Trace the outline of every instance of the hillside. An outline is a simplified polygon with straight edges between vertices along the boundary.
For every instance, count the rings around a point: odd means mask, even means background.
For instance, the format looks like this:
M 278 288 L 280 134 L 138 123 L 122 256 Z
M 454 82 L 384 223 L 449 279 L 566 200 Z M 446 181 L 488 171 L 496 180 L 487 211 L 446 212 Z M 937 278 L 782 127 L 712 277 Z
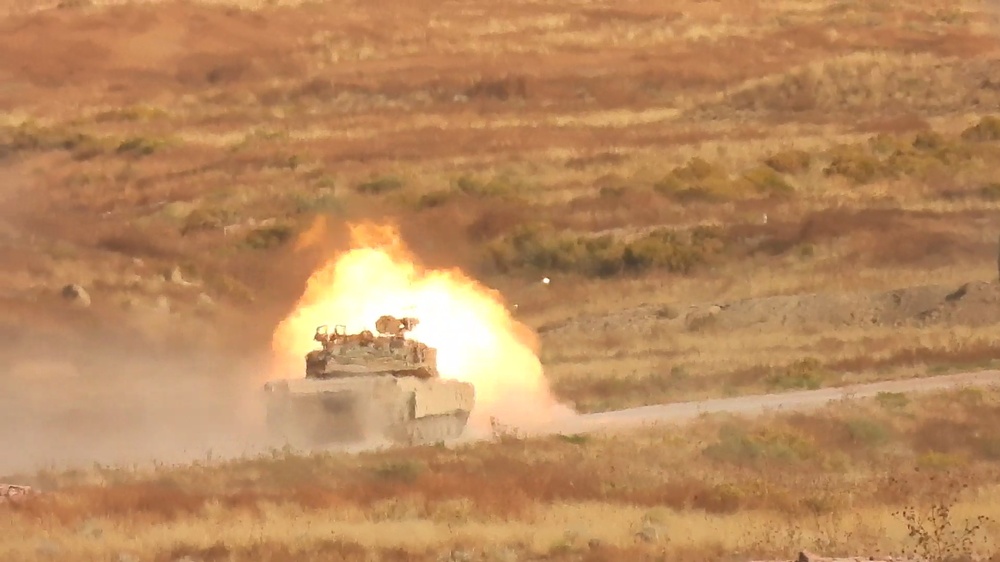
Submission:
M 23 468 L 56 457 L 119 465 L 137 457 L 165 460 L 235 456 L 261 445 L 260 387 L 267 379 L 301 375 L 301 354 L 318 322 L 358 324 L 414 306 L 442 346 L 448 376 L 475 381 L 481 391 L 476 430 L 492 417 L 543 424 L 554 411 L 600 412 L 667 402 L 911 378 L 996 367 L 1000 296 L 1000 12 L 986 2 L 805 0 L 753 4 L 731 0 L 659 2 L 453 0 L 448 2 L 0 0 L 0 442 L 0 477 L 42 484 L 54 494 L 37 507 L 0 512 L 27 540 L 0 552 L 27 561 L 44 558 L 43 533 L 84 562 L 128 552 L 138 560 L 284 560 L 329 555 L 358 560 L 369 546 L 388 558 L 419 559 L 493 540 L 524 557 L 561 559 L 671 556 L 709 560 L 734 551 L 737 539 L 716 540 L 720 529 L 749 528 L 747 556 L 787 556 L 803 547 L 846 554 L 857 527 L 882 524 L 903 496 L 840 505 L 826 489 L 848 493 L 855 475 L 873 490 L 879 471 L 934 467 L 974 487 L 963 508 L 972 514 L 995 498 L 994 445 L 988 425 L 960 452 L 953 441 L 993 415 L 995 397 L 964 398 L 932 419 L 915 410 L 872 427 L 851 417 L 841 442 L 824 431 L 842 409 L 790 421 L 787 433 L 736 434 L 712 425 L 593 444 L 517 438 L 508 449 L 379 453 L 361 460 L 340 454 L 235 460 L 233 481 L 211 468 L 165 468 L 157 475 L 55 466 L 40 474 Z M 633 468 L 600 465 L 575 488 L 558 480 L 566 467 L 598 453 L 640 459 Z M 662 510 L 683 541 L 630 543 L 647 510 Z M 614 519 L 597 548 L 560 533 L 575 520 L 600 521 Z M 365 483 L 356 493 L 301 487 L 303 477 L 325 471 Z M 229 527 L 221 547 L 195 538 L 192 530 L 238 515 L 259 523 Z M 292 522 L 303 515 L 322 521 L 339 508 L 349 531 L 330 539 L 326 522 L 299 537 Z M 793 483 L 740 463 L 773 455 L 773 464 L 806 467 Z M 68 529 L 98 518 L 116 547 L 98 547 Z M 892 541 L 857 539 L 859 547 L 889 549 L 906 542 L 897 525 Z M 385 517 L 413 541 L 380 542 Z M 441 538 L 454 517 L 464 520 L 462 546 Z M 789 516 L 809 540 L 777 541 Z M 266 520 L 282 522 L 260 545 L 247 538 Z M 691 482 L 664 484 L 660 475 L 690 467 Z M 524 493 L 501 506 L 491 483 Z M 822 516 L 848 517 L 856 506 L 862 522 L 825 525 Z M 518 456 L 523 449 L 544 462 L 545 471 Z M 408 454 L 423 466 L 409 484 Z M 171 521 L 157 536 L 146 519 Z M 652 451 L 683 450 L 668 462 Z M 387 463 L 387 476 L 365 463 Z

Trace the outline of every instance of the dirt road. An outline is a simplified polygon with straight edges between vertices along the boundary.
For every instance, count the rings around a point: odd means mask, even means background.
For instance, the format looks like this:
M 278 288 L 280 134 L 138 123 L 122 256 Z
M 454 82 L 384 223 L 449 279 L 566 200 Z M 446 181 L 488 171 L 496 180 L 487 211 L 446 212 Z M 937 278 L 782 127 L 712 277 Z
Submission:
M 668 423 L 681 423 L 692 420 L 703 414 L 712 413 L 729 413 L 743 415 L 754 415 L 774 411 L 803 411 L 822 407 L 830 403 L 844 399 L 873 397 L 880 393 L 913 393 L 969 387 L 982 387 L 1000 385 L 1000 371 L 992 370 L 922 378 L 879 382 L 842 387 L 715 399 L 642 407 L 616 411 L 582 415 L 551 426 L 542 431 L 529 432 L 533 434 L 564 434 L 587 433 L 611 430 L 625 430 L 650 425 Z

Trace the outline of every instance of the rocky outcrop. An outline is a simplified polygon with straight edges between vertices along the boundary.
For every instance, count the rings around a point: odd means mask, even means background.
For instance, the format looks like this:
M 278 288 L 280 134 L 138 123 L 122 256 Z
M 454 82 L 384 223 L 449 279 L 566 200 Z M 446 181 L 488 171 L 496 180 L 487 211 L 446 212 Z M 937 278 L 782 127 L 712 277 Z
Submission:
M 62 291 L 62 297 L 76 306 L 87 308 L 91 303 L 91 298 L 87 291 L 80 284 L 71 284 L 65 286 Z
M 35 493 L 33 489 L 29 486 L 6 484 L 0 484 L 0 504 L 17 501 Z

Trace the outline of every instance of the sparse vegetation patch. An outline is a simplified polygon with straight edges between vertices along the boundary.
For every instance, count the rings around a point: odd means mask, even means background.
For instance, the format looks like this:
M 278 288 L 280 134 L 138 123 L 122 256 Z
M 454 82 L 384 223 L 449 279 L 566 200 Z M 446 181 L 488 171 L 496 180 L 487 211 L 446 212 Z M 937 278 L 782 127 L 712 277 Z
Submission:
M 555 395 L 584 412 L 767 392 L 796 392 L 997 367 L 1000 287 L 996 282 L 1000 200 L 1000 83 L 990 14 L 971 4 L 858 2 L 806 3 L 510 3 L 355 3 L 347 16 L 341 3 L 228 1 L 229 7 L 210 3 L 0 2 L 0 368 L 26 380 L 63 362 L 90 374 L 93 349 L 74 346 L 75 337 L 118 328 L 144 357 L 160 349 L 187 358 L 231 352 L 266 371 L 278 312 L 287 310 L 329 248 L 344 249 L 345 221 L 391 218 L 424 264 L 458 269 L 491 287 L 536 346 Z M 27 503 L 0 504 L 0 560 L 106 562 L 270 562 L 379 559 L 448 562 L 788 559 L 803 549 L 838 555 L 914 554 L 939 562 L 988 560 L 1000 550 L 998 395 L 993 390 L 926 397 L 890 392 L 808 413 L 746 418 L 708 415 L 688 425 L 629 433 L 532 438 L 495 420 L 492 442 L 348 454 L 278 451 L 256 458 L 137 469 L 106 466 L 5 476 L 45 491 Z M 31 430 L 57 421 L 21 415 L 12 441 L 31 436 L 28 457 L 44 446 Z M 90 395 L 62 411 L 69 432 L 89 427 L 79 411 L 97 405 Z M 168 447 L 198 420 L 192 415 L 155 446 Z M 157 383 L 169 405 L 183 372 Z M 316 245 L 293 243 L 307 228 Z M 313 227 L 321 214 L 330 232 Z
M 279 451 L 268 457 L 187 468 L 162 467 L 151 473 L 104 469 L 99 477 L 112 484 L 94 485 L 92 472 L 40 474 L 33 484 L 45 483 L 46 495 L 6 510 L 8 521 L 26 540 L 0 544 L 0 554 L 16 557 L 28 553 L 43 536 L 61 543 L 99 514 L 105 539 L 89 551 L 100 557 L 116 548 L 143 547 L 145 555 L 161 558 L 181 552 L 239 560 L 280 560 L 292 548 L 275 529 L 279 525 L 295 525 L 295 553 L 311 559 L 332 552 L 329 533 L 336 527 L 340 544 L 359 544 L 357 552 L 395 548 L 408 559 L 429 560 L 456 549 L 495 543 L 478 528 L 505 535 L 520 555 L 551 558 L 550 541 L 531 541 L 530 533 L 543 533 L 564 541 L 568 527 L 556 514 L 578 523 L 579 541 L 566 542 L 564 552 L 579 557 L 595 549 L 586 543 L 600 540 L 609 556 L 644 555 L 653 549 L 678 555 L 711 557 L 749 538 L 762 555 L 778 557 L 791 548 L 818 548 L 809 538 L 792 546 L 767 531 L 773 525 L 824 541 L 826 549 L 854 549 L 858 530 L 874 525 L 882 530 L 869 536 L 879 548 L 894 551 L 976 553 L 998 547 L 988 536 L 998 511 L 988 499 L 995 491 L 990 456 L 972 450 L 961 465 L 925 472 L 925 455 L 918 445 L 928 423 L 937 423 L 944 435 L 961 441 L 972 432 L 988 430 L 1000 414 L 996 392 L 982 392 L 977 400 L 954 393 L 918 397 L 898 411 L 883 411 L 874 400 L 828 407 L 813 413 L 771 415 L 757 421 L 713 415 L 694 423 L 682 436 L 675 431 L 647 430 L 627 438 L 605 435 L 528 439 L 511 435 L 502 442 L 463 446 L 456 450 L 429 448 L 363 454 L 359 457 L 328 453 L 305 457 Z M 693 532 L 695 521 L 741 532 L 708 537 Z M 198 528 L 211 523 L 231 537 L 224 541 L 199 539 Z M 650 538 L 665 528 L 671 539 L 660 544 L 634 538 L 644 525 Z M 955 400 L 967 405 L 967 425 L 955 425 Z M 400 531 L 372 543 L 370 529 L 389 528 Z M 408 536 L 420 528 L 429 540 L 413 542 Z M 260 526 L 259 534 L 241 532 Z
M 540 225 L 528 225 L 503 238 L 492 243 L 487 247 L 492 263 L 499 271 L 507 273 L 521 270 L 567 272 L 593 277 L 608 277 L 624 274 L 638 274 L 654 270 L 659 270 L 677 273 L 687 273 L 716 259 L 726 248 L 720 231 L 703 226 L 686 232 L 669 229 L 659 229 L 629 241 L 622 241 L 611 235 L 585 236 L 562 234 Z

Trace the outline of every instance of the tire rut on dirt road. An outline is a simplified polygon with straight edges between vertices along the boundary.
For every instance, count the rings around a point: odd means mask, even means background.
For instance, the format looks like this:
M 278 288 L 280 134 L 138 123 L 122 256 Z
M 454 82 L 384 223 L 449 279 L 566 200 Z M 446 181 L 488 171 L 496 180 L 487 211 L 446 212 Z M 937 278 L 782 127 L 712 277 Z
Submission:
M 615 430 L 628 430 L 656 424 L 677 424 L 693 420 L 703 414 L 716 413 L 728 413 L 740 415 L 759 415 L 767 413 L 785 411 L 803 411 L 819 408 L 837 401 L 873 397 L 881 393 L 912 393 L 995 386 L 1000 386 L 1000 370 L 987 370 L 921 378 L 896 380 L 802 391 L 743 396 L 649 406 L 577 416 L 551 425 L 542 430 L 530 431 L 529 435 L 560 434 L 576 434 Z

